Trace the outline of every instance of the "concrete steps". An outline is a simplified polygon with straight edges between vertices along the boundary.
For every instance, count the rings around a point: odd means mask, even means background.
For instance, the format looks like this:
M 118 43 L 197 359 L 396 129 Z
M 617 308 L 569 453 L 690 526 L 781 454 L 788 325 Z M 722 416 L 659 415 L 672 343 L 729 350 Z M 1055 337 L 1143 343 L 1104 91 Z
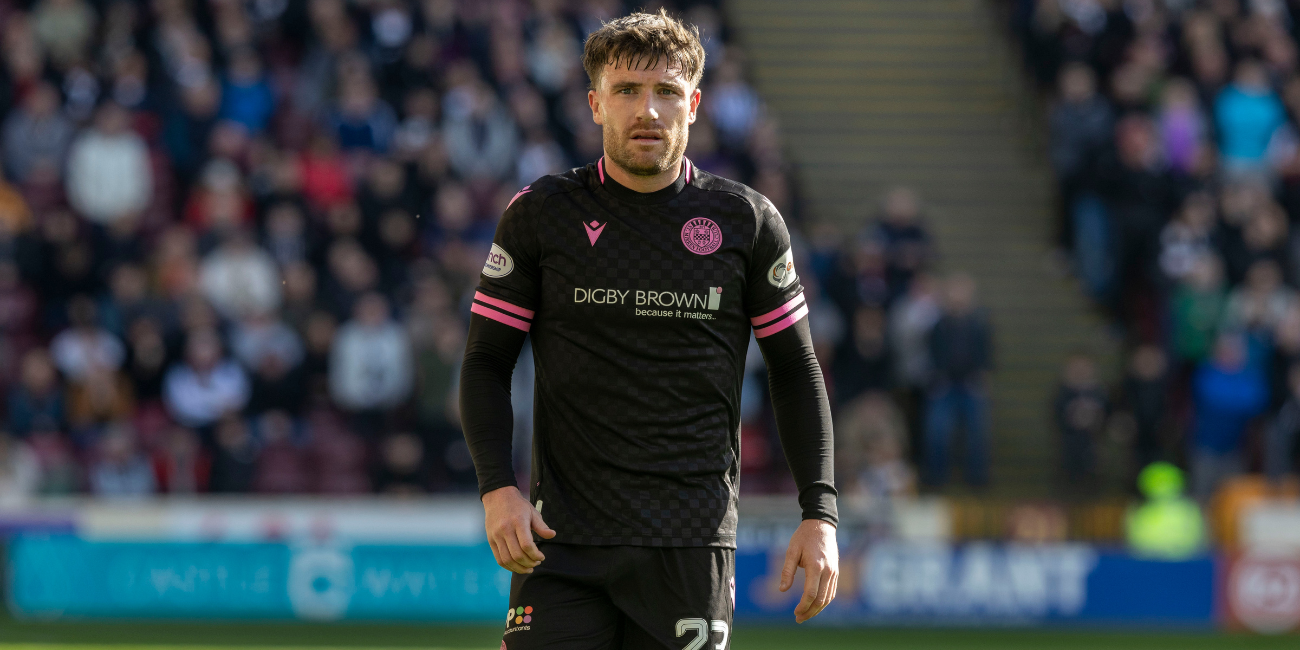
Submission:
M 1074 283 L 1050 273 L 1046 261 L 1050 249 L 1053 202 L 1052 176 L 1046 164 L 1038 106 L 1029 99 L 1012 52 L 994 22 L 992 8 L 983 0 L 728 0 L 725 6 L 751 61 L 759 91 L 777 117 L 814 217 L 842 221 L 853 229 L 872 213 L 886 189 L 900 184 L 914 187 L 923 198 L 939 242 L 942 269 L 970 271 L 977 279 L 996 328 L 996 370 L 992 378 L 994 492 L 1019 497 L 1043 495 L 1049 489 L 1058 461 L 1050 410 L 1057 376 L 1066 354 L 1081 347 L 1105 355 L 1113 353 L 1101 319 L 1094 315 Z

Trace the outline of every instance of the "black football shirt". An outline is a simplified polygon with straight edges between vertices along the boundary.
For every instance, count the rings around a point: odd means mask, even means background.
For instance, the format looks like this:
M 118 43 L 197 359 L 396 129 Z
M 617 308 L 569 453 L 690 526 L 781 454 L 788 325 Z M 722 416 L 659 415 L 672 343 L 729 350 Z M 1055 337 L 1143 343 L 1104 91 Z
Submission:
M 516 194 L 500 221 L 472 308 L 479 328 L 508 327 L 530 335 L 536 368 L 531 499 L 560 542 L 597 545 L 689 546 L 735 547 L 739 470 L 741 385 L 751 330 L 759 339 L 784 331 L 804 319 L 808 311 L 791 255 L 789 234 L 779 213 L 766 198 L 746 186 L 698 170 L 685 158 L 677 182 L 655 193 L 639 193 L 618 184 L 606 174 L 602 161 L 539 180 Z

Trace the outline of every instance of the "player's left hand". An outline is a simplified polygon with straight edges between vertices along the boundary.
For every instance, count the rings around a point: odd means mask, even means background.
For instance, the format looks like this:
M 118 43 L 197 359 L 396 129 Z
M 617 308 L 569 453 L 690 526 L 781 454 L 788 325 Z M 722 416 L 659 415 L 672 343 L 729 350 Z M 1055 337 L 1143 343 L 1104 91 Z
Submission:
M 792 537 L 787 552 L 784 566 L 781 573 L 780 591 L 785 592 L 793 585 L 796 569 L 802 567 L 805 575 L 804 594 L 794 610 L 796 623 L 802 623 L 817 615 L 834 599 L 839 575 L 836 528 L 828 522 L 816 519 L 808 519 L 803 521 Z

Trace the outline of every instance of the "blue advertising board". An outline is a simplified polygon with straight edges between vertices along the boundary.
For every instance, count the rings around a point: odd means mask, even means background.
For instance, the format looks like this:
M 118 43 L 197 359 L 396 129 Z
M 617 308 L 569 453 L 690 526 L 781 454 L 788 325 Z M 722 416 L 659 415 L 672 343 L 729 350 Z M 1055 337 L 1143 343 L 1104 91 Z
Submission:
M 1214 625 L 1215 562 L 1208 557 L 1176 562 L 1146 560 L 1081 544 L 1009 545 L 975 543 L 962 546 L 890 542 L 874 544 L 864 549 L 841 551 L 841 577 L 836 600 L 818 617 L 824 621 L 844 624 L 933 625 L 1035 625 L 1065 623 L 1208 627 Z M 800 595 L 801 583 L 783 594 L 777 588 L 785 549 L 743 550 L 737 555 L 736 612 L 737 619 L 790 620 Z
M 109 617 L 352 620 L 421 620 L 496 621 L 507 604 L 510 576 L 496 565 L 487 545 L 318 544 L 271 542 L 161 542 L 91 541 L 71 535 L 17 536 L 9 546 L 8 596 L 11 610 L 20 617 Z M 984 625 L 1107 624 L 1211 627 L 1215 620 L 1215 562 L 1208 557 L 1178 562 L 1149 561 L 1081 544 L 1017 545 L 980 544 L 954 545 L 892 542 L 842 550 L 838 598 L 817 619 L 820 624 L 869 625 Z M 785 548 L 742 548 L 736 556 L 736 618 L 740 621 L 791 621 L 801 584 L 784 593 L 776 590 Z
M 10 610 L 21 617 L 175 617 L 179 618 L 425 620 L 498 621 L 509 596 L 509 573 L 497 566 L 487 544 L 467 546 L 384 545 L 320 546 L 262 543 L 93 542 L 71 536 L 19 536 L 9 544 L 8 594 Z

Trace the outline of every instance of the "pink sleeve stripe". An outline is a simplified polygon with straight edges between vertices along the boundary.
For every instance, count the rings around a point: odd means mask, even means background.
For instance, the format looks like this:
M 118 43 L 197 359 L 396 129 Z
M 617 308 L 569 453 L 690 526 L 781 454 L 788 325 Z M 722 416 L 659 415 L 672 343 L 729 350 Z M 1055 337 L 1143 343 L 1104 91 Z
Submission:
M 526 186 L 519 191 L 519 192 L 515 194 L 507 205 L 507 210 L 517 199 L 525 194 L 530 192 L 530 186 Z
M 801 292 L 791 300 L 777 308 L 767 313 L 750 319 L 753 326 L 757 327 L 782 315 L 802 305 L 805 301 L 805 295 Z
M 531 319 L 535 312 L 512 304 L 505 301 L 487 296 L 480 291 L 476 291 L 474 299 L 502 310 Z
M 598 170 L 600 179 L 602 186 L 605 182 L 605 174 L 603 168 L 603 155 L 598 161 Z
M 526 332 L 530 330 L 531 324 L 527 322 L 517 319 L 480 304 L 474 303 L 471 308 L 471 312 L 485 317 Z
M 807 305 L 803 305 L 793 313 L 770 325 L 761 329 L 756 329 L 754 333 L 756 338 L 763 338 L 777 333 L 789 327 L 797 322 L 807 315 L 809 310 Z

